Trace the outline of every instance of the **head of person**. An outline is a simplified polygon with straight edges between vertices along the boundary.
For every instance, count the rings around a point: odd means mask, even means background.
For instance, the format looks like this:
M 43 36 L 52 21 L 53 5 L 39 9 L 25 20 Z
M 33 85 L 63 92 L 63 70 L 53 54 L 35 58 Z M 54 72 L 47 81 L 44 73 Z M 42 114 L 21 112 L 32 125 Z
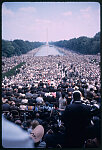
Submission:
M 41 94 L 38 94 L 38 97 L 41 97 Z
M 64 92 L 63 94 L 62 92 L 62 98 L 66 97 L 65 96 Z
M 72 96 L 72 92 L 68 92 L 68 97 L 71 97 Z
M 40 116 L 40 114 L 38 113 L 36 113 L 36 118 L 39 118 Z
M 73 94 L 73 100 L 76 101 L 80 101 L 81 99 L 81 92 L 79 91 L 74 91 Z
M 16 124 L 20 126 L 22 125 L 22 124 L 21 120 L 16 120 L 15 123 Z
M 32 129 L 33 129 L 39 125 L 39 122 L 37 120 L 33 120 L 31 124 L 32 125 Z

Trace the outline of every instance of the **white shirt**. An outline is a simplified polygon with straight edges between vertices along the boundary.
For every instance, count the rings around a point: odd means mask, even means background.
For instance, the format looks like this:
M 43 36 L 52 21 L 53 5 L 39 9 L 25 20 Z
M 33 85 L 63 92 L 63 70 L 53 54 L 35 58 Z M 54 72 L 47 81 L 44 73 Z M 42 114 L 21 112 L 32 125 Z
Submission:
M 43 98 L 41 97 L 37 97 L 36 100 L 37 103 L 43 103 Z
M 61 96 L 59 99 L 59 108 L 61 109 L 65 109 L 66 107 L 66 99 L 64 97 L 64 100 Z
M 24 131 L 21 127 L 7 120 L 3 117 L 2 118 L 2 146 L 5 148 L 34 148 L 34 143 L 32 139 L 30 137 L 28 133 L 29 132 Z

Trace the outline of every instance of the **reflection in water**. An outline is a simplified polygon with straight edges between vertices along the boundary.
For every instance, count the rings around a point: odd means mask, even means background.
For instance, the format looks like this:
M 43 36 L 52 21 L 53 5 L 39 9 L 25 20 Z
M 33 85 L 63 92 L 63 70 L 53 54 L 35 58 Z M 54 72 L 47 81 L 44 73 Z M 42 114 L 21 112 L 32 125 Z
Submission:
M 36 52 L 35 56 L 42 56 L 55 55 L 53 56 L 59 55 L 63 55 L 63 53 L 62 53 L 57 50 L 58 49 L 52 46 L 47 46 L 49 45 L 41 47 L 37 53 Z

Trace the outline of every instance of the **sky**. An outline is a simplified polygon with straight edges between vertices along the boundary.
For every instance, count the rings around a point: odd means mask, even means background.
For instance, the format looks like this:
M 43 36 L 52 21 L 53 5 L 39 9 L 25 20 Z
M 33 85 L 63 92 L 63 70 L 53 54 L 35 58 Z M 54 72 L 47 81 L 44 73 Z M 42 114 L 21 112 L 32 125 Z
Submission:
M 32 41 L 38 41 L 42 42 L 51 41 L 68 40 L 73 38 L 77 38 L 81 36 L 93 37 L 98 32 L 100 32 L 100 4 L 97 2 L 6 2 L 2 3 L 2 39 L 7 40 L 21 39 L 25 41 L 25 40 Z

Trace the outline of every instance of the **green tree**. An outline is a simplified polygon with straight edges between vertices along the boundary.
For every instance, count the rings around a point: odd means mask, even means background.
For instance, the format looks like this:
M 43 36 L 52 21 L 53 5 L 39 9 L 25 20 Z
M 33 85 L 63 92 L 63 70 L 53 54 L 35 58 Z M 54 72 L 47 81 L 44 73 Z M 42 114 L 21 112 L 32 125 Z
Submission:
M 26 54 L 27 52 L 40 46 L 44 44 L 45 43 L 39 42 L 33 42 L 25 41 L 17 39 L 13 41 L 10 41 L 2 40 L 2 56 L 9 57 L 13 56 L 14 55 L 18 55 L 18 56 L 22 54 Z
M 53 44 L 53 45 L 61 47 L 72 50 L 79 53 L 86 54 L 95 54 L 100 53 L 100 32 L 98 32 L 93 38 L 89 38 L 84 36 L 78 38 L 74 38 L 69 40 L 58 41 L 56 42 L 52 42 L 49 44 Z
M 4 55 L 6 57 L 10 57 L 14 55 L 15 51 L 15 49 L 13 45 L 12 46 L 12 42 L 8 41 L 4 41 L 3 39 L 2 44 L 2 55 Z

